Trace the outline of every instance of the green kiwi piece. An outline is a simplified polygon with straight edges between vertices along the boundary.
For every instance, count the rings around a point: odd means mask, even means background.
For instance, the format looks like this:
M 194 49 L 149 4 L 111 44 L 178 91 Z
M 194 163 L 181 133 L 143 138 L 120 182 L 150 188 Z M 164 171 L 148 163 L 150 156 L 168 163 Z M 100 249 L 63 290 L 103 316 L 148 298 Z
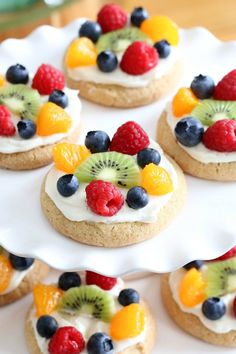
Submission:
M 205 289 L 207 297 L 215 297 L 222 296 L 229 293 L 236 291 L 236 257 L 223 261 L 215 262 L 208 264 L 206 271 L 202 274 L 206 282 L 206 289 Z
M 230 101 L 222 101 L 218 100 L 206 99 L 207 100 L 202 100 L 193 110 L 190 115 L 200 120 L 203 125 L 208 126 L 212 125 L 213 124 L 218 120 L 225 119 L 236 119 L 236 102 Z
M 34 120 L 37 118 L 40 106 L 40 96 L 37 90 L 32 89 L 28 86 L 22 84 L 10 85 L 10 84 L 1 88 L 0 89 L 0 103 L 7 106 L 11 112 L 19 116 L 23 119 L 27 119 Z
M 140 176 L 139 168 L 132 156 L 115 152 L 104 152 L 102 153 L 96 153 L 91 155 L 76 168 L 75 174 L 80 182 L 90 182 L 94 180 L 101 180 L 113 183 L 121 187 L 129 188 L 138 185 Z
M 130 28 L 127 28 L 110 32 L 101 36 L 100 37 L 98 41 L 96 46 L 99 53 L 105 50 L 109 50 L 118 53 L 125 51 L 127 47 L 131 44 L 136 41 L 144 41 L 151 45 L 153 44 L 152 40 L 144 33 L 137 28 L 133 27 L 128 27 Z
M 66 314 L 73 315 L 78 315 L 83 314 L 92 315 L 94 318 L 99 319 L 105 322 L 109 322 L 114 315 L 115 311 L 115 303 L 112 295 L 105 291 L 94 285 L 85 285 L 83 286 L 71 288 L 64 293 L 62 300 L 59 306 L 59 311 Z

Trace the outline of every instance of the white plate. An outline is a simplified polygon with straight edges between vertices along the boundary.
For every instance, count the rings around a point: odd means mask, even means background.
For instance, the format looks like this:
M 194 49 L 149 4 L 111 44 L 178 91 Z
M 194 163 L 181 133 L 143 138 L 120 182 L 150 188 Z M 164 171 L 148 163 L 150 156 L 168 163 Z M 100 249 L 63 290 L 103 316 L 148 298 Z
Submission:
M 236 204 L 235 192 L 236 188 L 236 183 L 222 183 L 205 181 L 195 178 L 187 177 L 189 192 L 187 204 L 183 212 L 161 235 L 141 244 L 119 249 L 105 249 L 87 246 L 76 243 L 58 234 L 50 225 L 41 212 L 39 198 L 40 185 L 49 167 L 29 172 L 15 172 L 2 170 L 0 176 L 0 242 L 4 247 L 12 252 L 22 255 L 34 256 L 59 269 L 94 269 L 99 272 L 109 275 L 116 275 L 138 270 L 148 270 L 158 272 L 170 271 L 194 259 L 210 259 L 222 254 L 236 243 L 236 220 L 235 216 Z M 52 63 L 60 68 L 65 47 L 77 33 L 78 20 L 63 29 L 57 29 L 46 26 L 40 27 L 28 37 L 22 40 L 7 40 L 0 46 L 1 70 L 5 70 L 11 63 L 20 62 L 33 71 L 43 62 Z M 196 28 L 181 31 L 182 41 L 181 45 L 186 62 L 186 74 L 182 82 L 189 85 L 194 75 L 201 73 L 206 73 L 211 75 L 217 80 L 234 67 L 236 54 L 236 42 L 224 43 L 220 42 L 210 33 L 202 28 Z M 82 114 L 83 122 L 81 142 L 87 130 L 104 128 L 108 133 L 114 132 L 119 125 L 128 120 L 135 120 L 141 124 L 154 139 L 157 118 L 165 106 L 167 99 L 161 102 L 137 109 L 124 110 L 118 109 L 110 109 L 92 104 L 84 101 Z

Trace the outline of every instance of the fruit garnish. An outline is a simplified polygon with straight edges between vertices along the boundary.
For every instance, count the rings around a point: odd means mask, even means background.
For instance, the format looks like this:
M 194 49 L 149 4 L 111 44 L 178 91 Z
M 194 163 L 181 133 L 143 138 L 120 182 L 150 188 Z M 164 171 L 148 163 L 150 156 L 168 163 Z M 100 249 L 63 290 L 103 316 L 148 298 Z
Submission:
M 31 120 L 27 120 L 26 119 L 18 121 L 17 126 L 19 136 L 23 139 L 27 139 L 25 140 L 32 138 L 36 133 L 36 124 Z
M 197 268 L 193 268 L 189 270 L 188 270 L 185 275 L 184 275 L 179 287 L 179 295 L 181 303 L 185 306 L 190 308 L 195 306 L 204 301 L 206 297 L 206 293 L 205 290 L 206 284 L 203 279 L 201 272 L 196 269 Z
M 233 247 L 227 252 L 221 256 L 214 260 L 226 260 L 236 256 L 236 246 Z
M 138 27 L 140 27 L 143 21 L 147 19 L 149 16 L 147 10 L 142 7 L 135 7 L 130 16 L 130 20 L 132 25 Z
M 194 78 L 191 84 L 191 89 L 198 99 L 207 99 L 211 97 L 214 91 L 215 85 L 213 79 L 209 76 L 204 75 L 200 74 Z
M 202 142 L 208 149 L 221 152 L 231 152 L 236 151 L 236 120 L 223 119 L 218 121 L 209 127 L 208 127 L 203 136 Z
M 49 97 L 48 101 L 51 102 L 52 102 L 63 108 L 65 108 L 67 107 L 69 103 L 68 96 L 63 91 L 55 89 L 56 90 L 53 90 Z
M 65 110 L 60 107 L 57 105 L 51 102 L 47 102 L 41 107 L 38 118 L 37 123 L 37 131 L 38 135 L 42 136 L 46 136 L 54 134 L 62 133 L 66 133 L 71 127 L 72 123 L 72 119 Z
M 96 285 L 102 289 L 105 290 L 111 290 L 117 283 L 117 278 L 104 276 L 94 272 L 90 271 L 86 271 L 86 284 L 89 285 Z
M 97 65 L 100 71 L 107 73 L 109 73 L 113 71 L 117 68 L 118 64 L 118 60 L 116 55 L 112 52 L 108 50 L 107 50 L 100 52 L 97 58 Z
M 75 327 L 69 326 L 64 326 L 66 327 L 61 327 L 58 329 L 50 340 L 48 347 L 48 350 L 49 354 L 78 354 L 82 352 L 84 350 L 85 346 L 85 341 L 82 334 Z
M 98 40 L 102 33 L 101 27 L 98 23 L 93 21 L 87 20 L 81 26 L 79 30 L 79 37 L 86 37 L 90 39 L 93 43 L 96 43 Z
M 112 340 L 106 333 L 98 332 L 96 333 L 94 333 L 89 339 L 87 343 L 86 349 L 89 354 L 113 354 L 114 352 L 114 346 Z
M 33 88 L 38 90 L 39 93 L 43 95 L 50 95 L 55 89 L 59 90 L 63 90 L 65 86 L 65 80 L 64 76 L 62 72 L 51 65 L 47 64 L 42 64 L 38 69 L 32 81 L 32 86 Z
M 90 152 L 85 146 L 63 142 L 64 143 L 58 143 L 53 149 L 53 158 L 56 168 L 60 170 L 70 174 L 74 173 L 76 167 L 78 167 L 82 161 L 83 161 L 91 154 Z
M 168 41 L 166 40 L 163 40 L 159 41 L 154 44 L 154 48 L 157 50 L 159 57 L 159 58 L 163 59 L 168 57 L 170 55 L 171 51 L 171 47 Z
M 107 133 L 103 131 L 99 130 L 95 131 L 89 131 L 86 136 L 85 141 L 85 145 L 91 152 L 92 153 L 105 152 L 109 149 L 110 143 L 110 139 Z
M 74 68 L 82 66 L 91 66 L 96 65 L 97 53 L 96 48 L 94 44 L 90 39 L 85 37 L 74 39 L 68 48 L 66 54 L 65 59 L 65 63 L 68 68 Z
M 0 105 L 0 136 L 11 136 L 15 135 L 16 129 L 13 122 L 11 118 L 11 114 L 7 107 L 3 106 L 5 105 Z
M 215 321 L 218 320 L 223 317 L 226 312 L 226 306 L 223 300 L 219 298 L 215 297 L 210 297 L 203 302 L 202 307 L 202 312 L 207 319 Z
M 167 171 L 163 168 L 152 163 L 148 164 L 148 166 L 147 164 L 141 172 L 141 185 L 149 194 L 154 195 L 163 195 L 172 192 L 174 188 L 173 183 L 171 177 Z
M 165 16 L 152 16 L 142 22 L 140 29 L 146 34 L 155 42 L 157 42 L 161 40 L 166 40 L 172 45 L 178 45 L 179 41 L 179 30 L 177 25 L 169 18 Z
M 4 86 L 5 84 L 5 80 L 3 75 L 0 75 L 0 87 Z
M 8 287 L 11 281 L 13 273 L 13 268 L 9 260 L 6 256 L 2 255 L 0 255 L 0 293 L 4 292 Z
M 69 197 L 76 193 L 79 187 L 79 183 L 77 177 L 72 174 L 68 174 L 61 176 L 57 181 L 57 189 L 60 195 L 61 195 L 64 197 Z
M 9 67 L 6 72 L 6 77 L 7 81 L 13 84 L 27 84 L 29 80 L 29 73 L 27 69 L 22 65 L 21 64 L 17 64 Z
M 149 200 L 149 198 L 146 190 L 143 188 L 139 186 L 135 186 L 130 189 L 129 190 L 126 196 L 126 202 L 129 207 L 136 210 L 140 209 L 144 207 L 148 204 Z
M 81 284 L 81 279 L 80 275 L 76 272 L 65 272 L 60 275 L 58 283 L 60 289 L 61 289 L 64 291 L 66 291 L 73 287 L 79 287 Z
M 118 312 L 115 315 L 112 319 L 110 326 L 110 333 L 111 337 L 115 340 L 122 340 L 135 337 L 139 335 L 143 332 L 144 328 L 145 320 L 145 314 L 144 309 L 141 305 L 137 304 L 132 304 L 123 308 Z
M 38 333 L 41 337 L 46 338 L 48 339 L 52 337 L 57 330 L 58 328 L 58 323 L 54 317 L 48 315 L 44 315 L 40 317 L 39 317 L 36 323 L 36 328 Z
M 221 79 L 216 86 L 214 92 L 214 98 L 217 100 L 235 101 L 236 99 L 236 69 L 230 72 Z
M 100 25 L 102 29 L 103 33 L 105 33 L 117 30 L 122 28 L 126 26 L 128 19 L 126 12 L 118 5 L 114 4 L 107 4 L 102 7 L 97 16 L 97 21 Z
M 189 88 L 181 87 L 178 91 L 174 97 L 172 103 L 172 111 L 175 117 L 181 117 L 184 115 L 190 114 L 194 108 L 198 105 L 199 101 L 198 99 Z
M 11 264 L 14 269 L 20 271 L 24 271 L 30 268 L 33 264 L 35 260 L 36 259 L 32 258 L 21 257 L 10 253 L 9 255 L 9 259 Z
M 133 303 L 139 303 L 140 301 L 140 297 L 139 293 L 135 290 L 131 288 L 125 288 L 127 289 L 123 289 L 119 294 L 118 299 L 119 304 L 123 306 L 128 306 Z
M 177 123 L 174 131 L 177 141 L 183 145 L 188 147 L 192 147 L 198 145 L 202 140 L 202 139 L 204 132 L 204 128 L 201 122 L 197 119 L 193 117 L 190 116 L 180 119 Z
M 200 260 L 195 260 L 193 261 L 192 261 L 184 265 L 183 268 L 187 269 L 185 270 L 189 270 L 193 268 L 194 268 L 198 270 L 204 265 L 204 261 Z
M 63 292 L 55 286 L 51 285 L 37 284 L 34 288 L 33 292 L 35 308 L 36 308 L 36 316 L 39 317 L 43 315 L 50 315 L 58 306 L 60 302 L 63 295 Z

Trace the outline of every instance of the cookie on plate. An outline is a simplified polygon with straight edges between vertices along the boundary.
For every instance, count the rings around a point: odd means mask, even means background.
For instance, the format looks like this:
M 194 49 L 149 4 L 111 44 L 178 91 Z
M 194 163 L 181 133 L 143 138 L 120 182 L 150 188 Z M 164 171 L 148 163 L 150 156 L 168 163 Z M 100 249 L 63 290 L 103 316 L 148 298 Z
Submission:
M 147 303 L 142 299 L 137 291 L 133 289 L 126 289 L 124 283 L 121 279 L 105 277 L 92 272 L 80 273 L 69 272 L 61 274 L 57 284 L 49 285 L 38 284 L 34 290 L 34 303 L 27 315 L 25 327 L 25 332 L 30 354 L 63 354 L 73 345 L 74 352 L 78 354 L 85 351 L 89 354 L 103 354 L 107 353 L 120 354 L 149 354 L 154 344 L 156 328 L 154 319 Z
M 136 122 L 130 121 L 119 127 L 117 131 L 111 139 L 105 131 L 89 131 L 85 139 L 85 146 L 58 144 L 54 149 L 54 166 L 46 176 L 41 189 L 41 203 L 44 213 L 54 228 L 62 234 L 82 243 L 90 245 L 108 247 L 120 247 L 144 241 L 158 234 L 171 222 L 181 209 L 184 203 L 186 192 L 186 187 L 183 173 L 173 160 L 164 155 L 158 144 L 151 141 L 145 131 Z
M 42 64 L 38 69 L 31 81 L 27 68 L 20 64 L 16 64 L 9 67 L 5 75 L 0 81 L 0 167 L 13 170 L 30 170 L 49 164 L 52 160 L 52 149 L 55 144 L 60 141 L 67 141 L 76 142 L 79 132 L 81 104 L 76 91 L 65 87 L 64 75 L 57 69 L 50 65 Z
M 193 176 L 209 180 L 228 181 L 236 181 L 236 94 L 234 88 L 236 84 L 236 69 L 229 73 L 215 86 L 213 79 L 209 76 L 199 75 L 195 77 L 191 84 L 191 88 L 182 87 L 179 90 L 160 118 L 158 124 L 157 137 L 158 141 L 167 154 L 169 154 L 180 166 L 185 172 Z
M 79 90 L 81 97 L 99 104 L 112 107 L 121 107 L 125 108 L 142 106 L 158 100 L 173 90 L 181 78 L 183 71 L 183 64 L 179 47 L 179 30 L 176 24 L 166 16 L 149 16 L 146 10 L 142 8 L 135 8 L 130 15 L 130 23 L 128 19 L 128 14 L 117 5 L 107 4 L 99 11 L 96 22 L 88 20 L 81 20 L 81 25 L 79 29 L 79 38 L 74 39 L 66 50 L 64 61 L 64 68 L 69 87 Z
M 236 247 L 218 259 L 208 262 L 198 261 L 194 261 L 186 265 L 185 267 L 167 275 L 163 275 L 161 279 L 161 288 L 162 298 L 165 306 L 172 319 L 185 331 L 201 340 L 208 342 L 215 345 L 230 347 L 236 347 L 236 256 Z

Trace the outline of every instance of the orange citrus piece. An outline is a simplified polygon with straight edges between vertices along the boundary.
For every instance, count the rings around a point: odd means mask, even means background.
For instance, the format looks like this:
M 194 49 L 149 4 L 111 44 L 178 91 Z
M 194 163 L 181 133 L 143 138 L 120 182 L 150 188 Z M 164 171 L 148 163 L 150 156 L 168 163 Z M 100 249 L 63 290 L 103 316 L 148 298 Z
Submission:
M 6 256 L 2 255 L 0 255 L 0 293 L 4 292 L 8 287 L 10 283 L 13 273 L 13 268 L 9 260 Z
M 110 333 L 111 337 L 115 340 L 121 340 L 129 338 L 135 337 L 142 333 L 144 329 L 145 318 L 145 314 L 144 310 L 142 306 L 138 304 L 132 304 L 123 308 L 118 312 L 116 314 L 112 319 L 110 326 Z
M 154 41 L 152 42 L 157 42 L 163 40 L 167 40 L 171 45 L 175 45 L 176 46 L 179 42 L 179 30 L 177 24 L 170 19 L 169 17 L 165 16 L 160 16 L 155 15 L 150 17 L 142 22 L 140 29 Z
M 73 41 L 68 48 L 66 53 L 65 60 L 66 66 L 69 68 L 73 68 L 83 66 L 91 66 L 96 64 L 97 54 L 96 47 L 92 41 L 89 38 L 83 37 L 73 40 Z
M 192 112 L 192 111 L 199 102 L 198 98 L 195 96 L 191 89 L 183 87 L 184 88 L 180 88 L 174 97 L 172 103 L 172 111 L 175 117 L 181 117 Z
M 200 303 L 204 301 L 206 297 L 205 291 L 205 287 L 206 285 L 202 278 L 202 274 L 196 268 L 192 268 L 185 274 L 180 284 L 179 290 L 179 294 L 180 300 L 184 306 L 189 307 L 193 307 Z
M 56 309 L 60 302 L 63 295 L 63 291 L 59 289 L 56 286 L 50 285 L 39 284 L 34 287 L 33 294 L 34 298 L 34 302 L 36 309 L 36 316 L 39 317 L 43 315 L 49 315 Z
M 154 195 L 163 195 L 173 191 L 173 183 L 171 178 L 168 172 L 163 168 L 152 163 L 146 165 L 142 171 L 141 174 L 141 185 L 149 194 Z
M 5 82 L 4 76 L 0 75 L 0 87 L 4 86 Z

